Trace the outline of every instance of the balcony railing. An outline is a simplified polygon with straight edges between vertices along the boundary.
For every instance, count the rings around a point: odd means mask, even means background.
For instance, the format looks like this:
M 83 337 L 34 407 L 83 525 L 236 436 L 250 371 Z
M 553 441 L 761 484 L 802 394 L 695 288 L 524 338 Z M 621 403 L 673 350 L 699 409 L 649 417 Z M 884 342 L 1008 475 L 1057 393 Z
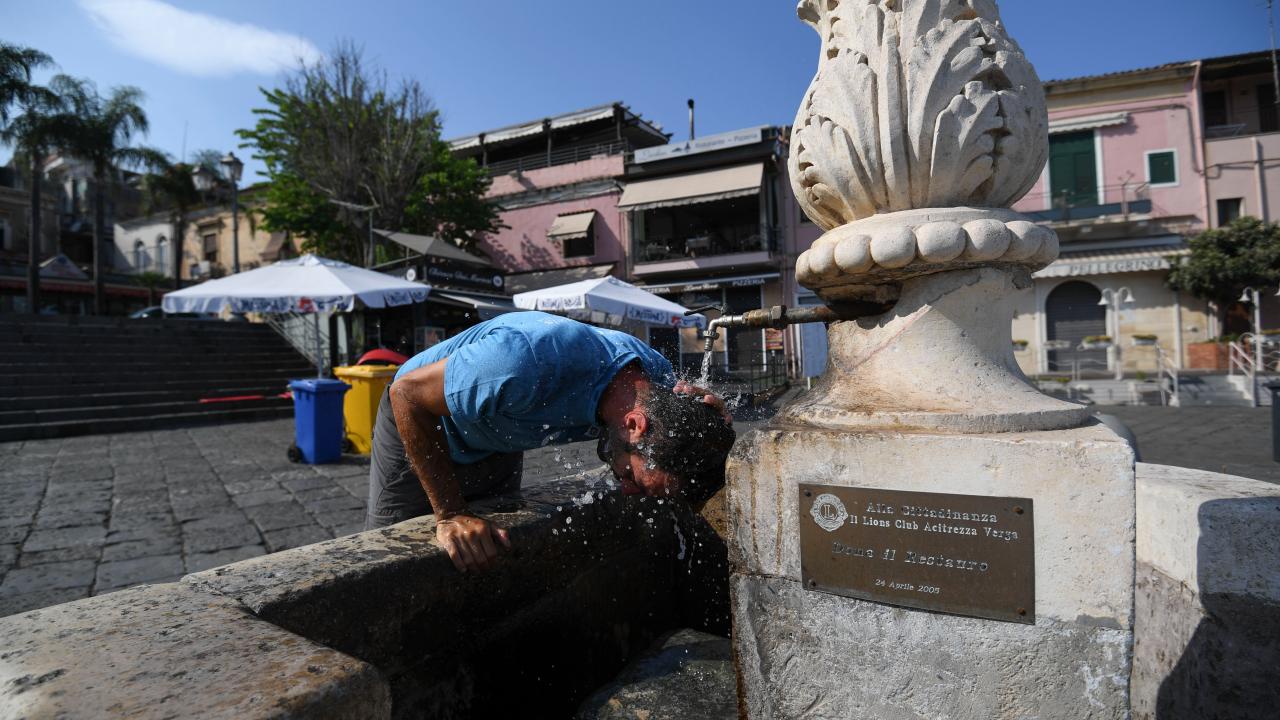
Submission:
M 1051 197 L 1053 206 L 1045 210 L 1029 210 L 1025 213 L 1039 222 L 1052 223 L 1066 223 L 1112 216 L 1126 217 L 1133 214 L 1145 215 L 1153 213 L 1154 207 L 1150 198 L 1148 184 L 1122 184 L 1102 187 L 1095 191 L 1076 192 L 1062 191 L 1056 194 L 1042 193 L 1026 196 L 1019 204 L 1023 206 L 1043 206 Z M 1102 202 L 1103 198 L 1119 198 L 1112 202 Z
M 637 241 L 635 249 L 636 261 L 641 263 L 698 258 L 740 253 L 757 252 L 775 252 L 777 229 L 766 229 L 763 234 L 757 233 L 738 239 L 728 239 L 714 233 L 702 234 L 689 237 L 656 238 Z
M 513 159 L 487 163 L 485 167 L 491 175 L 499 175 L 515 172 L 521 172 L 580 162 L 594 158 L 625 154 L 631 151 L 630 143 L 625 140 L 602 144 L 577 146 L 535 154 Z

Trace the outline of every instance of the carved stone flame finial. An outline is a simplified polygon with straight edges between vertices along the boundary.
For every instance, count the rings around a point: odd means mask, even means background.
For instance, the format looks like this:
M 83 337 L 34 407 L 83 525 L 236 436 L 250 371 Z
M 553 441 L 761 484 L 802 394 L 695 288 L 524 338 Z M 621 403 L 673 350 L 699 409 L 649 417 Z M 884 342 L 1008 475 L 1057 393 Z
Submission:
M 1042 85 L 1020 48 L 1006 35 L 994 0 L 801 0 L 797 14 L 821 34 L 822 48 L 817 73 L 799 109 L 792 134 L 790 175 L 796 197 L 808 216 L 828 232 L 797 263 L 801 283 L 833 298 L 839 286 L 880 284 L 944 270 L 1006 264 L 1040 268 L 1057 258 L 1057 241 L 1053 233 L 1012 212 L 980 212 L 973 208 L 1006 209 L 1033 187 L 1047 159 L 1047 120 Z M 966 208 L 967 212 L 947 213 L 948 208 Z
M 782 411 L 782 421 L 836 429 L 909 428 L 955 432 L 1000 432 L 1071 427 L 1087 420 L 1087 408 L 1045 396 L 1027 381 L 1014 358 L 1010 336 L 1015 295 L 1031 287 L 1030 273 L 1051 263 L 1059 253 L 1056 233 L 1007 208 L 1032 188 L 1047 160 L 1048 125 L 1043 88 L 1027 58 L 1005 32 L 994 0 L 801 0 L 797 13 L 821 35 L 822 49 L 817 73 L 803 100 L 791 135 L 790 178 L 801 208 L 827 232 L 796 260 L 797 279 L 838 309 L 847 300 L 894 301 L 889 313 L 830 325 L 829 368 L 812 390 Z

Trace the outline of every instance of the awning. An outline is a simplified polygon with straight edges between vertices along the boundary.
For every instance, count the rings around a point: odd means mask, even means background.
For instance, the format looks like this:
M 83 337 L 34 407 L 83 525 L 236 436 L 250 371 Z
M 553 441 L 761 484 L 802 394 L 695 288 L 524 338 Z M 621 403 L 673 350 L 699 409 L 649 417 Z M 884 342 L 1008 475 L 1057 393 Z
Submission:
M 280 259 L 280 254 L 286 241 L 286 235 L 282 232 L 272 232 L 268 243 L 261 254 L 261 259 L 269 261 L 274 261 Z
M 763 175 L 763 163 L 752 164 L 656 179 L 633 182 L 626 185 L 618 206 L 633 210 L 640 210 L 693 204 L 754 195 L 760 192 Z
M 609 275 L 617 264 L 611 262 L 602 264 L 578 266 L 558 269 L 508 274 L 505 278 L 505 290 L 514 294 L 547 288 L 588 279 L 597 279 Z
M 375 229 L 375 233 L 393 242 L 420 254 L 460 262 L 488 267 L 492 266 L 491 261 L 487 258 L 474 255 L 441 238 Z
M 1129 113 L 1122 111 L 1102 114 L 1050 120 L 1048 132 L 1052 134 L 1066 133 L 1103 127 L 1123 125 L 1127 123 L 1129 118 Z
M 548 238 L 559 240 L 569 240 L 585 238 L 589 233 L 596 213 L 595 209 L 557 216 L 547 233 Z
M 518 310 L 510 299 L 491 297 L 479 297 L 451 292 L 444 292 L 434 289 L 430 298 L 441 298 L 472 307 L 476 310 L 480 319 L 485 320 L 491 319 L 499 315 Z
M 1171 267 L 1170 257 L 1178 257 L 1188 255 L 1190 250 L 1184 247 L 1159 246 L 1147 248 L 1128 248 L 1112 251 L 1100 251 L 1085 253 L 1064 253 L 1049 266 L 1033 275 L 1037 278 L 1086 276 L 1138 272 L 1145 272 L 1166 270 Z

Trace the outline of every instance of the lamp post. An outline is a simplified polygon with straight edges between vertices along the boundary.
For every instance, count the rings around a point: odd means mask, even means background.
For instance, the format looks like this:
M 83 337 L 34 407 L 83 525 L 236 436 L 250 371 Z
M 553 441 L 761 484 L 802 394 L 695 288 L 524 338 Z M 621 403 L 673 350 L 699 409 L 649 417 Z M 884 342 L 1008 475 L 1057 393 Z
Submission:
M 1239 299 L 1240 302 L 1252 304 L 1253 310 L 1254 360 L 1255 373 L 1264 371 L 1262 357 L 1262 334 L 1260 305 L 1261 307 L 1260 291 L 1251 287 L 1246 287 Z M 1280 296 L 1280 289 L 1275 295 Z
M 1111 348 L 1113 352 L 1114 379 L 1118 381 L 1123 379 L 1123 372 L 1119 339 L 1119 313 L 1122 304 L 1131 304 L 1135 302 L 1135 298 L 1131 290 L 1126 286 L 1118 289 L 1107 288 L 1102 290 L 1098 305 L 1109 307 L 1111 311 L 1108 316 L 1109 323 L 1108 334 L 1111 338 Z
M 220 164 L 225 168 L 228 179 L 232 185 L 233 236 L 232 240 L 233 274 L 240 273 L 238 238 L 238 186 L 243 168 L 243 163 L 231 151 L 221 159 Z

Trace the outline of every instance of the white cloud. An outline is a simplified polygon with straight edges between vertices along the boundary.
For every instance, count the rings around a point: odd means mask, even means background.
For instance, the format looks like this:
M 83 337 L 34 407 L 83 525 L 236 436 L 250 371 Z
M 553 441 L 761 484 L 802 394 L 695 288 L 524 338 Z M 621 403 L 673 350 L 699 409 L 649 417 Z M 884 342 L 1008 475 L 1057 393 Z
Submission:
M 313 63 L 321 57 L 320 51 L 309 41 L 299 36 L 271 31 L 251 24 L 235 22 L 205 14 L 183 10 L 158 0 L 80 0 L 80 5 L 116 47 L 125 52 L 187 74 L 202 76 L 225 76 L 243 72 L 267 74 L 295 66 L 299 59 Z

